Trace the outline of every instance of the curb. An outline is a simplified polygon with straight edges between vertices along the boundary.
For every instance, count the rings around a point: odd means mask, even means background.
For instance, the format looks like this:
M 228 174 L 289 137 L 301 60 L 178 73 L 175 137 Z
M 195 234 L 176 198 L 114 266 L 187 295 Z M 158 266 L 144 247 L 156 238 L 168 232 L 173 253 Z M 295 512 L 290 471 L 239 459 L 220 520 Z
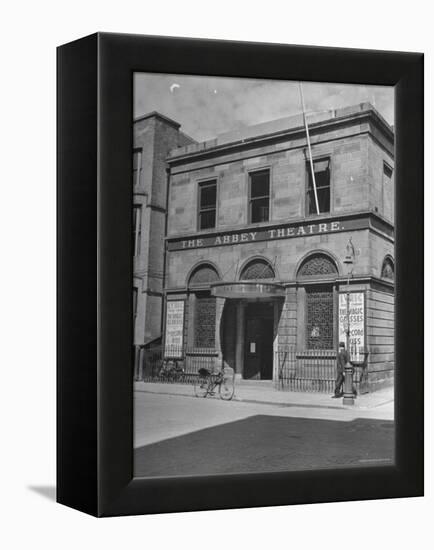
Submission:
M 280 407 L 307 408 L 312 408 L 316 409 L 318 408 L 329 409 L 342 410 L 343 406 L 324 405 L 304 404 L 290 403 L 286 403 L 271 401 L 264 401 L 253 399 L 248 399 L 238 398 L 234 396 L 233 400 L 240 402 L 249 403 L 255 403 L 267 405 L 272 405 Z
M 320 404 L 309 404 L 289 403 L 277 401 L 267 401 L 256 399 L 237 397 L 235 394 L 232 401 L 243 403 L 254 403 L 275 406 L 281 407 L 302 408 L 315 409 L 350 410 L 372 410 L 376 408 L 395 401 L 392 399 L 373 406 L 353 406 L 343 405 L 339 406 Z M 150 391 L 146 389 L 136 389 L 133 391 L 157 395 L 168 395 L 195 398 L 197 397 L 190 393 L 178 393 L 159 391 Z

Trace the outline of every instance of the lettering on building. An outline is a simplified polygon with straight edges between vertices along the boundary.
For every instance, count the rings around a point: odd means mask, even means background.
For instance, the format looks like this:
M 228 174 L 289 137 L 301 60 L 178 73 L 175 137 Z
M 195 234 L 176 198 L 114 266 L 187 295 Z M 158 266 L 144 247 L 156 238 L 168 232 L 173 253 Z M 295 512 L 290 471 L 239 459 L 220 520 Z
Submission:
M 177 238 L 168 240 L 168 250 L 183 250 L 206 247 L 235 245 L 256 242 L 309 236 L 357 229 L 361 229 L 369 227 L 369 218 L 360 219 L 346 220 L 345 224 L 340 220 L 317 223 L 309 223 L 289 224 L 282 226 L 270 228 L 268 227 L 255 228 L 255 231 L 233 231 L 225 233 L 220 233 L 204 236 L 182 239 Z

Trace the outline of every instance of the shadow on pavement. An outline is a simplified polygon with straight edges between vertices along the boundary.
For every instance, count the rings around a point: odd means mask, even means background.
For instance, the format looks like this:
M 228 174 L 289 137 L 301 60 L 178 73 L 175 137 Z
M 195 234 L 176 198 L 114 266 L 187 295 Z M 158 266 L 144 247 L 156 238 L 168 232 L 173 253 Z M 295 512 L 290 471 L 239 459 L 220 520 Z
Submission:
M 27 488 L 32 491 L 52 501 L 56 501 L 56 487 L 54 486 L 28 486 Z
M 138 477 L 224 474 L 305 470 L 328 468 L 391 465 L 394 460 L 394 422 L 381 420 L 360 418 L 344 423 L 337 421 L 262 415 L 256 415 L 248 418 L 201 430 L 138 448 L 134 452 L 134 475 Z

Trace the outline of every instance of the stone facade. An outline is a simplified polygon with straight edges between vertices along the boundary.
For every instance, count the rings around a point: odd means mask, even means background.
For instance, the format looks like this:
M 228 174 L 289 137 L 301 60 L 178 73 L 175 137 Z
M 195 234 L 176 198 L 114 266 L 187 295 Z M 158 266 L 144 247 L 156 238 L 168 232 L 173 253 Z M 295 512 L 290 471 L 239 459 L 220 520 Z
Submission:
M 316 313 L 333 319 L 333 345 L 321 355 L 336 350 L 339 339 L 338 314 L 340 293 L 352 292 L 363 293 L 365 306 L 364 351 L 369 352 L 367 363 L 369 385 L 373 388 L 392 379 L 394 367 L 393 327 L 394 287 L 392 278 L 382 277 L 382 267 L 386 256 L 393 265 L 394 251 L 394 138 L 392 129 L 370 104 L 361 104 L 354 107 L 334 111 L 309 122 L 313 162 L 328 161 L 331 200 L 328 208 L 320 214 L 309 214 L 308 205 L 309 166 L 305 131 L 298 117 L 249 128 L 245 133 L 229 134 L 201 144 L 192 143 L 171 150 L 166 160 L 169 168 L 169 187 L 166 243 L 165 288 L 167 300 L 182 299 L 186 301 L 184 349 L 194 349 L 197 318 L 204 319 L 206 308 L 197 309 L 197 300 L 203 298 L 216 301 L 209 309 L 215 317 L 215 353 L 219 360 L 232 367 L 240 377 L 245 377 L 248 359 L 254 361 L 256 341 L 246 341 L 248 330 L 272 333 L 273 364 L 270 378 L 279 379 L 279 350 L 290 349 L 294 363 L 300 357 L 315 355 L 312 345 L 322 329 L 308 324 L 307 316 Z M 262 299 L 220 296 L 211 283 L 194 288 L 191 276 L 201 266 L 215 271 L 218 282 L 237 284 L 246 265 L 255 260 L 266 261 L 274 273 L 273 282 L 283 290 L 279 297 L 268 299 L 269 315 Z M 250 224 L 249 204 L 251 188 L 249 173 L 266 169 L 269 174 L 268 220 Z M 200 183 L 216 180 L 216 227 L 199 231 L 198 220 Z M 300 268 L 306 259 L 313 256 L 328 258 L 335 267 L 334 272 L 319 272 L 305 276 Z M 350 237 L 355 250 L 355 261 L 350 278 L 344 261 Z M 259 328 L 254 318 L 255 308 L 265 320 Z M 321 293 L 328 301 L 313 307 L 312 300 L 321 299 Z M 162 242 L 152 240 L 157 254 Z M 209 321 L 199 332 L 209 332 Z M 333 369 L 334 361 L 331 352 L 328 359 Z M 259 370 L 252 378 L 263 376 Z

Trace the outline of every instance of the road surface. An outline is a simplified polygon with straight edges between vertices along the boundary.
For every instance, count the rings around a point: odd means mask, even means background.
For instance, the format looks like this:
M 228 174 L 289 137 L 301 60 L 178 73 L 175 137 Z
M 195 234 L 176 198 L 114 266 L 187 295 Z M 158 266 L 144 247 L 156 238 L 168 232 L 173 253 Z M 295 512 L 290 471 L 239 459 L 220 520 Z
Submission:
M 289 471 L 332 468 L 386 465 L 394 463 L 394 436 L 393 409 L 362 411 L 323 409 L 311 409 L 254 403 L 226 402 L 211 398 L 203 399 L 173 395 L 164 395 L 135 392 L 135 441 L 134 466 L 135 476 L 141 477 Z

